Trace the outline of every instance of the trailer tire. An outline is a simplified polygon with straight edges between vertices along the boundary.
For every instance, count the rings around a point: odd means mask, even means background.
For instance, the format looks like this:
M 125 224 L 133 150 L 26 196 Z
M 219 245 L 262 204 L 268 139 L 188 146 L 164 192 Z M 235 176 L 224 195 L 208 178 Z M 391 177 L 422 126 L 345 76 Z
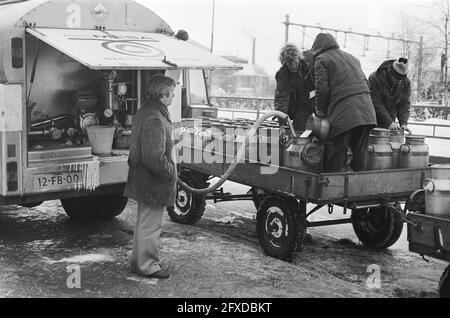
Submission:
M 65 211 L 70 218 L 77 220 L 87 221 L 88 220 L 106 220 L 111 219 L 119 215 L 123 211 L 126 206 L 128 199 L 127 197 L 123 197 L 122 194 L 107 194 L 105 195 L 89 196 L 76 198 L 62 199 L 60 200 Z
M 354 210 L 352 212 L 352 223 L 355 233 L 359 239 L 365 246 L 377 249 L 386 249 L 398 241 L 403 229 L 403 220 L 397 213 L 386 207 L 380 207 L 378 208 L 374 208 Z
M 306 235 L 306 204 L 302 202 L 300 203 L 293 199 L 289 198 L 284 198 L 276 196 L 266 196 L 260 204 L 257 214 L 257 222 L 256 226 L 259 242 L 266 254 L 275 258 L 290 262 L 294 259 L 296 253 L 302 250 L 304 245 L 304 239 Z
M 177 184 L 176 189 L 176 198 L 174 206 L 167 207 L 167 211 L 170 218 L 173 222 L 192 225 L 198 222 L 202 218 L 206 205 L 206 194 L 195 194 L 183 188 Z M 195 188 L 204 188 L 208 186 L 208 183 L 202 178 L 190 173 L 182 173 L 179 178 L 188 185 Z
M 443 273 L 440 279 L 439 286 L 439 297 L 442 298 L 450 298 L 450 266 L 448 266 Z

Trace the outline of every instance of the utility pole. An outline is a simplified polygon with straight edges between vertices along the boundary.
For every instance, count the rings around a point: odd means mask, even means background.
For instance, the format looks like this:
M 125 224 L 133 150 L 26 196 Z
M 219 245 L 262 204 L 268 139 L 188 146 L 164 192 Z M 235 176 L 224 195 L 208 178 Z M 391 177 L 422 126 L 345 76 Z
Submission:
M 285 43 L 287 43 L 289 39 L 289 26 L 290 24 L 289 19 L 289 15 L 286 15 L 284 25 L 285 23 Z
M 211 53 L 213 52 L 214 38 L 214 32 L 215 14 L 215 0 L 213 0 L 212 15 L 211 35 L 211 39 L 210 48 Z M 210 69 L 208 72 L 208 86 L 209 96 L 213 95 L 212 94 L 212 72 Z
M 252 65 L 255 65 L 256 63 L 255 54 L 256 56 L 256 38 L 253 38 L 252 45 Z
M 210 48 L 211 53 L 213 52 L 214 36 L 214 30 L 215 14 L 215 0 L 213 0 L 212 17 L 211 35 L 211 39 Z

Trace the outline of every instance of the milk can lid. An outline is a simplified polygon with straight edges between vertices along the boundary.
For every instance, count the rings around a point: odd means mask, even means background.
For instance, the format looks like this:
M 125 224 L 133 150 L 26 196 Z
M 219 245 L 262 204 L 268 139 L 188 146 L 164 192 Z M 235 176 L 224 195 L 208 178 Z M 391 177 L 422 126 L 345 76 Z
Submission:
M 382 137 L 389 137 L 391 134 L 389 130 L 387 129 L 380 128 L 376 128 L 371 130 L 370 135 Z
M 322 155 L 321 148 L 320 148 L 317 143 L 311 142 L 307 144 L 306 144 L 302 150 L 302 159 L 308 164 L 314 166 L 316 166 L 320 164 Z

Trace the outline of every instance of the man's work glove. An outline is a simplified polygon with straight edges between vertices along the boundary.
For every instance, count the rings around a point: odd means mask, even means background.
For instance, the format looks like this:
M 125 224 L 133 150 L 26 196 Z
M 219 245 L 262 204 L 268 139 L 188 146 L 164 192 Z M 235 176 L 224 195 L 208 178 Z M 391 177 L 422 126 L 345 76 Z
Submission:
M 400 128 L 399 124 L 395 122 L 393 122 L 389 125 L 388 129 L 393 130 L 399 130 Z
M 402 129 L 408 132 L 409 136 L 410 135 L 412 134 L 412 130 L 405 124 L 403 125 L 401 125 L 401 129 Z

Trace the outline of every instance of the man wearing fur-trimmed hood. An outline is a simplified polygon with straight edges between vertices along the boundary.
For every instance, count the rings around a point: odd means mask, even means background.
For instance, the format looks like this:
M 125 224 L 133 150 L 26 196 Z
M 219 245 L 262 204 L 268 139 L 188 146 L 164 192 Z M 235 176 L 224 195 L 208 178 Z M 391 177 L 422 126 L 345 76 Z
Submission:
M 407 77 L 408 69 L 407 59 L 403 58 L 396 60 L 388 60 L 383 62 L 376 71 L 369 76 L 369 84 L 371 92 L 371 96 L 376 112 L 378 126 L 387 129 L 402 129 L 411 134 L 411 131 L 408 127 L 408 121 L 410 114 L 410 104 L 411 84 L 409 78 Z M 398 118 L 398 124 L 394 121 Z
M 376 126 L 376 118 L 366 78 L 361 68 L 359 60 L 355 57 L 339 49 L 339 45 L 331 34 L 321 33 L 316 37 L 312 47 L 315 56 L 314 69 L 316 96 L 316 116 L 327 118 L 330 124 L 330 134 L 329 139 L 325 146 L 325 154 L 324 171 L 329 172 L 347 171 L 346 164 L 348 160 L 348 148 L 352 150 L 353 156 L 350 166 L 354 171 L 366 170 L 368 155 L 368 139 L 371 129 Z

